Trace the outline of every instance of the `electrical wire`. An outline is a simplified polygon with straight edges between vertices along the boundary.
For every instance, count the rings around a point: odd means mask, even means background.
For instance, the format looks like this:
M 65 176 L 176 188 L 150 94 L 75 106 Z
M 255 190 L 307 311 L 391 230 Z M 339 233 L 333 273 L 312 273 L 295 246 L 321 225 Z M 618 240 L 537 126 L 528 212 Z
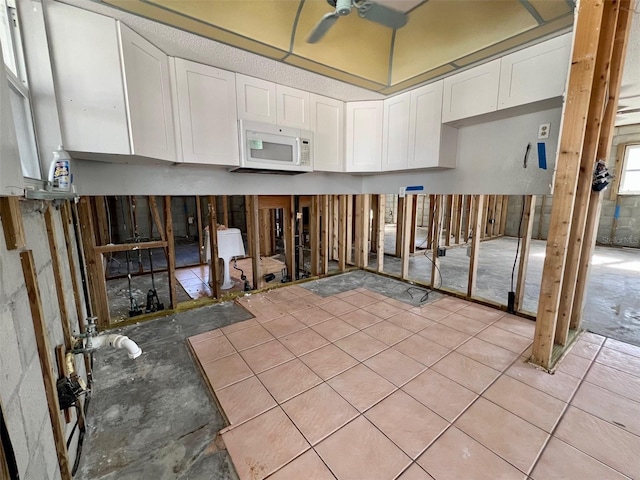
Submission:
M 513 265 L 511 279 L 511 291 L 514 292 L 514 282 L 515 270 L 518 258 L 521 239 L 521 233 L 522 225 L 525 209 L 525 200 L 526 198 L 524 194 L 522 197 L 522 209 L 519 223 L 518 232 L 518 236 L 516 252 Z
M 425 257 L 429 259 L 436 269 L 438 273 L 440 278 L 440 282 L 439 286 L 441 287 L 443 284 L 443 278 L 440 270 L 437 264 L 432 258 L 427 255 L 428 250 L 425 250 L 424 255 Z

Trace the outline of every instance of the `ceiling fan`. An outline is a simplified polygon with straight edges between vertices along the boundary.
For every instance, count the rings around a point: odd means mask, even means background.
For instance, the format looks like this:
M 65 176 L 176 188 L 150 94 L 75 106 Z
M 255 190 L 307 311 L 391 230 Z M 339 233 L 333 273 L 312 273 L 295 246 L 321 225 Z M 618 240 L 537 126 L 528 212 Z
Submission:
M 307 39 L 307 43 L 315 43 L 319 41 L 340 17 L 350 14 L 352 9 L 356 8 L 360 17 L 394 29 L 400 28 L 406 24 L 408 19 L 407 15 L 403 12 L 388 7 L 379 3 L 368 0 L 326 0 L 336 11 L 325 14 L 315 26 Z

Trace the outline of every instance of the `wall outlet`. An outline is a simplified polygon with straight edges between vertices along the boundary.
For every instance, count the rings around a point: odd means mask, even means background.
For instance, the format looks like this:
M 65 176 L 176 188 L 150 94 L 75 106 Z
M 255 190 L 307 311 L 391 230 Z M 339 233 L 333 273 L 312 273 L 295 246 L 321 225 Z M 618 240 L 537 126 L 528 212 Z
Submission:
M 544 124 L 540 124 L 539 126 L 538 135 L 538 139 L 545 139 L 549 138 L 550 123 L 546 123 Z

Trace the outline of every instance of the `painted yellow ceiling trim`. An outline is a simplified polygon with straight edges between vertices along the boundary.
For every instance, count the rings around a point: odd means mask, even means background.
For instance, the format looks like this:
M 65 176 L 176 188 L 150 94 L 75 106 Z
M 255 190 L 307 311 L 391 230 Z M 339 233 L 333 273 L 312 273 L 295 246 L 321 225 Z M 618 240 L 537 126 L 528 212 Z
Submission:
M 385 88 L 379 92 L 386 95 L 391 95 L 419 84 L 426 83 L 438 77 L 443 76 L 454 71 L 455 69 L 451 64 L 447 64 L 407 80 Z
M 289 55 L 284 61 L 285 63 L 332 78 L 361 87 L 373 91 L 379 91 L 385 87 L 386 83 L 377 83 L 351 74 L 347 72 L 342 71 L 320 64 L 308 59 L 294 55 Z
M 528 0 L 531 5 L 546 22 L 553 20 L 570 13 L 573 11 L 568 2 L 566 1 L 533 0 Z

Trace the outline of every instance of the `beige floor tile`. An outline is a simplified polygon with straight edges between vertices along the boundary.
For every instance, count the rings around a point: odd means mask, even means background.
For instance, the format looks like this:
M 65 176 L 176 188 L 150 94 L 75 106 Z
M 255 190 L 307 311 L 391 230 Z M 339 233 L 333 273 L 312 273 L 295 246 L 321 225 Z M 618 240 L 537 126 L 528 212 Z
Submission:
M 229 340 L 238 351 L 241 351 L 275 339 L 262 325 L 256 325 L 245 329 L 227 334 L 226 335 Z
M 566 406 L 565 403 L 511 377 L 502 375 L 482 396 L 516 415 L 530 422 L 545 431 L 550 432 L 557 423 Z
M 395 305 L 390 304 L 386 300 L 362 307 L 364 308 L 362 309 L 377 316 L 383 319 L 385 319 L 397 314 L 405 310 Z
M 333 297 L 332 296 L 328 296 L 324 297 L 314 293 L 313 293 L 305 298 L 316 306 L 320 306 L 321 305 L 332 301 Z
M 456 349 L 457 352 L 475 360 L 496 370 L 503 371 L 518 357 L 518 354 L 484 341 L 477 338 L 473 338 Z
M 313 294 L 313 292 L 308 289 L 303 287 L 299 285 L 290 285 L 286 287 L 286 288 L 288 292 L 294 294 L 298 297 L 305 297 Z
M 397 479 L 400 480 L 435 480 L 431 476 L 424 471 L 420 466 L 414 463 Z
M 468 340 L 471 336 L 441 324 L 435 324 L 420 331 L 417 334 L 447 348 L 454 349 L 464 342 Z
M 589 332 L 584 332 L 581 336 L 580 338 L 591 343 L 598 344 L 596 345 L 601 345 L 605 342 L 606 338 L 600 335 Z
M 363 329 L 382 321 L 382 318 L 373 314 L 362 309 L 359 309 L 340 316 L 340 319 L 344 321 L 358 329 Z
M 384 480 L 393 479 L 409 465 L 411 461 L 408 457 L 364 417 L 358 417 L 316 446 L 315 449 L 320 456 L 332 471 L 338 480 Z
M 502 408 L 487 400 L 480 398 L 455 422 L 455 426 L 525 473 L 529 472 L 547 440 L 549 434 Z
M 276 338 L 307 328 L 308 327 L 291 315 L 286 315 L 264 323 L 263 327 L 271 333 Z
M 313 302 L 305 297 L 299 297 L 285 302 L 282 304 L 286 310 L 290 313 L 294 313 L 300 311 L 302 311 L 315 306 Z
M 366 294 L 358 292 L 354 292 L 352 295 L 342 298 L 345 302 L 349 303 L 359 308 L 372 304 L 377 302 L 377 300 Z
M 388 304 L 396 307 L 402 310 L 409 310 L 413 308 L 413 305 L 410 304 L 396 299 L 394 298 L 388 298 L 383 301 Z
M 547 480 L 552 478 L 567 480 L 623 480 L 628 478 L 615 471 L 609 467 L 554 437 L 552 437 L 542 454 L 535 467 L 531 475 L 532 480 Z
M 478 321 L 462 315 L 456 312 L 451 314 L 440 321 L 439 323 L 469 335 L 475 335 L 487 327 L 487 324 Z
M 423 317 L 411 311 L 404 311 L 389 318 L 386 320 L 392 323 L 411 332 L 415 333 L 425 328 L 434 324 L 434 322 Z
M 336 341 L 334 344 L 359 361 L 363 361 L 369 358 L 387 348 L 387 345 L 363 332 L 358 332 Z
M 346 401 L 326 383 L 322 383 L 282 404 L 283 409 L 312 446 L 316 444 L 357 416 L 359 412 Z
M 450 427 L 425 453 L 418 458 L 417 463 L 435 478 L 439 480 L 461 480 L 465 479 L 482 480 L 524 480 L 526 476 L 494 453 L 455 427 Z
M 290 314 L 289 313 L 284 304 L 274 304 L 270 302 L 259 306 L 255 307 L 255 315 L 260 317 L 263 321 L 267 321 L 275 319 L 285 315 Z
M 364 365 L 360 364 L 330 379 L 327 383 L 352 405 L 361 412 L 366 410 L 394 391 L 396 387 L 379 375 L 374 372 Z
M 320 308 L 328 312 L 334 316 L 339 316 L 357 309 L 357 307 L 338 298 L 335 298 L 330 302 L 320 305 Z
M 473 319 L 481 322 L 486 324 L 490 324 L 494 322 L 503 316 L 504 316 L 504 312 L 503 312 L 494 308 L 486 307 L 481 305 L 473 304 L 472 305 L 468 305 L 459 310 L 456 311 L 456 313 Z
M 640 403 L 640 378 L 598 363 L 594 363 L 586 377 L 585 381 L 599 386 L 613 392 Z
M 193 345 L 208 339 L 223 336 L 222 330 L 218 328 L 219 329 L 212 330 L 190 337 L 189 338 L 189 342 Z
M 369 296 L 379 301 L 381 301 L 387 299 L 388 297 L 384 295 L 374 291 L 364 288 L 363 289 L 362 287 L 355 290 L 359 292 Z
M 332 342 L 349 335 L 358 331 L 358 329 L 338 318 L 332 318 L 310 327 L 315 331 L 328 340 Z
M 640 346 L 633 345 L 615 340 L 611 338 L 607 338 L 604 344 L 605 347 L 636 357 L 640 357 Z M 595 335 L 590 333 L 586 333 L 580 338 L 586 341 L 590 340 L 584 336 L 589 335 Z M 604 338 L 603 336 L 599 338 Z
M 451 353 L 435 364 L 431 368 L 437 372 L 459 383 L 465 387 L 477 393 L 481 393 L 500 373 L 497 371 L 465 356 L 459 354 L 455 352 Z
M 202 365 L 203 370 L 211 386 L 215 390 L 220 389 L 237 382 L 246 379 L 254 374 L 239 354 L 233 354 Z
M 359 363 L 358 361 L 333 344 L 329 344 L 302 356 L 298 357 L 317 374 L 325 381 L 354 366 Z
M 532 337 L 525 337 L 497 327 L 492 325 L 486 329 L 477 334 L 477 338 L 478 338 L 516 353 L 521 354 L 532 342 Z
M 410 310 L 412 312 L 432 321 L 439 321 L 451 313 L 451 311 L 437 306 L 433 304 L 426 304 L 419 307 L 416 307 Z
M 316 306 L 303 310 L 292 313 L 292 315 L 307 326 L 311 326 L 316 324 L 327 320 L 334 317 L 332 314 Z
M 433 305 L 451 312 L 454 312 L 464 307 L 472 304 L 473 303 L 464 300 L 448 296 L 446 296 L 432 303 Z
M 634 401 L 589 383 L 583 383 L 579 388 L 571 403 L 571 405 L 620 427 L 630 432 L 640 436 L 640 403 Z
M 557 372 L 552 375 L 528 363 L 526 357 L 520 357 L 505 373 L 507 375 L 563 401 L 567 402 L 575 391 L 579 383 L 579 379 L 566 374 L 562 372 Z
M 478 396 L 478 395 L 446 377 L 432 370 L 427 370 L 401 388 L 402 390 L 409 394 L 414 398 L 442 417 L 451 422 L 463 412 Z
M 369 327 L 362 331 L 390 346 L 395 344 L 411 335 L 411 332 L 385 320 Z
M 314 450 L 309 450 L 301 455 L 269 477 L 269 480 L 292 480 L 296 479 L 313 480 L 335 480 L 335 478 Z
M 583 378 L 592 362 L 591 360 L 569 353 L 557 365 L 556 370 L 560 372 L 565 373 L 574 377 L 581 379 Z
M 242 356 L 254 373 L 259 373 L 284 363 L 296 357 L 276 339 L 240 352 Z
M 564 416 L 555 432 L 554 436 L 616 470 L 632 478 L 636 477 L 640 471 L 640 437 L 576 408 L 570 406 Z
M 238 424 L 250 419 L 278 405 L 273 398 L 255 375 L 246 379 L 216 391 L 215 394 L 227 418 L 232 425 Z
M 323 381 L 302 362 L 299 359 L 295 359 L 259 374 L 258 377 L 278 403 L 282 403 L 295 396 L 319 384 Z
M 287 287 L 281 287 L 265 292 L 265 297 L 274 303 L 288 302 L 298 298 L 295 291 Z
M 584 358 L 590 360 L 594 359 L 601 347 L 598 345 L 591 342 L 587 342 L 586 340 L 580 339 L 570 347 L 569 352 L 573 354 Z
M 352 290 L 347 290 L 336 294 L 332 296 L 335 298 L 343 299 L 350 296 L 354 295 L 359 292 L 358 291 L 357 289 L 350 289 Z
M 220 336 L 216 337 L 212 337 L 191 345 L 197 357 L 201 364 L 204 364 L 208 362 L 213 361 L 236 352 L 235 348 L 231 344 L 225 336 Z
M 596 362 L 616 369 L 632 375 L 640 377 L 640 358 L 615 350 L 605 347 L 600 352 L 596 358 Z
M 285 465 L 310 448 L 302 435 L 280 408 L 276 407 L 251 420 L 223 433 L 222 437 L 237 472 L 240 480 L 262 480 L 270 474 Z
M 422 364 L 392 348 L 383 351 L 365 361 L 364 364 L 383 377 L 398 387 L 403 385 L 427 368 Z
M 506 314 L 493 324 L 493 325 L 516 334 L 533 339 L 535 328 L 535 322 L 512 315 Z
M 227 326 L 221 328 L 221 331 L 226 335 L 242 330 L 258 325 L 258 322 L 254 319 L 251 319 L 231 324 Z
M 419 335 L 413 335 L 396 344 L 393 348 L 421 363 L 426 366 L 430 366 L 440 360 L 444 355 L 448 354 L 451 350 L 427 339 Z
M 408 455 L 413 459 L 417 458 L 428 446 L 439 435 L 449 426 L 448 422 L 401 390 L 395 392 L 366 412 L 365 416 L 390 439 Z
M 326 339 L 310 329 L 306 329 L 284 336 L 279 339 L 289 350 L 297 356 L 299 356 L 319 348 L 329 343 Z

